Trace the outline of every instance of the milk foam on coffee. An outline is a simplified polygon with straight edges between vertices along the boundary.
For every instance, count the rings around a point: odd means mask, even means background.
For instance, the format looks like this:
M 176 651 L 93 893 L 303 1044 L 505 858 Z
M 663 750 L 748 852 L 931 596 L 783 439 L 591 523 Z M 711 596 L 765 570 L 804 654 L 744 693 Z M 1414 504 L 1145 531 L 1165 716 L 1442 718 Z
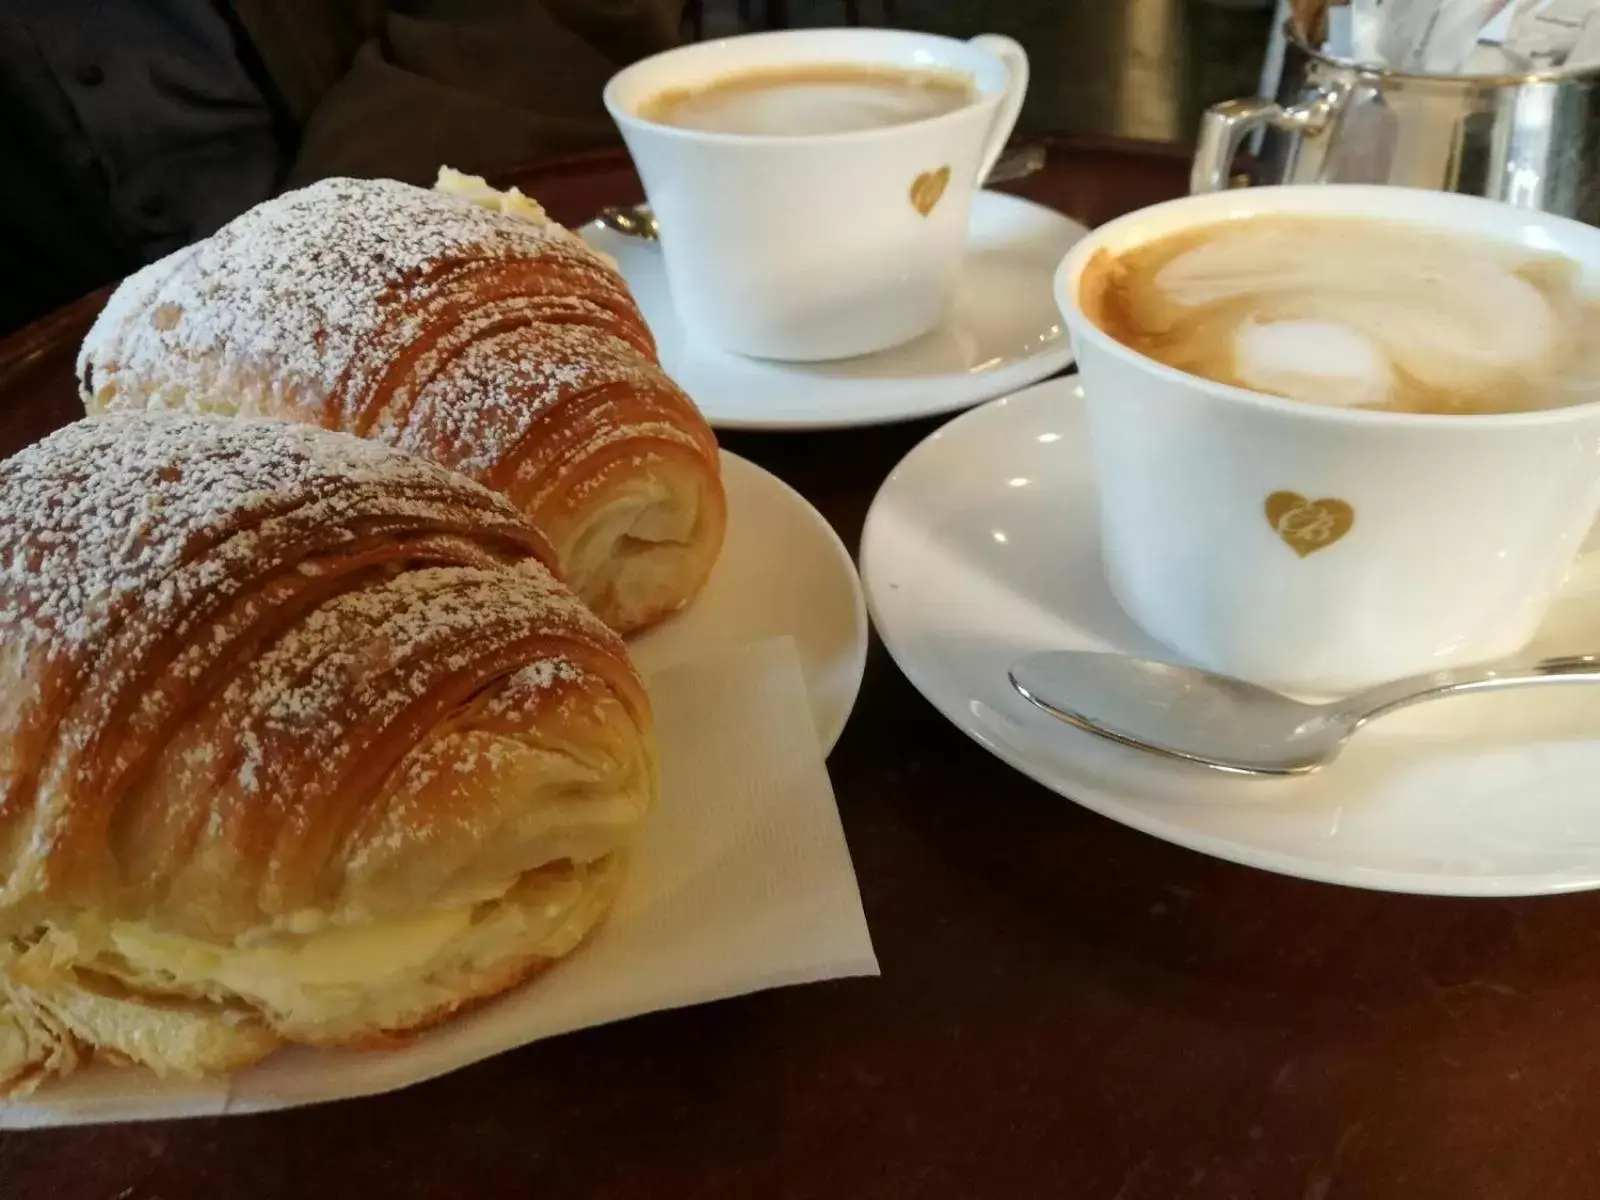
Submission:
M 1434 231 L 1406 223 L 1343 217 L 1251 217 L 1182 231 L 1091 263 L 1083 280 L 1084 308 L 1103 330 L 1135 349 L 1169 365 L 1216 381 L 1316 403 L 1438 413 L 1487 413 L 1553 407 L 1595 398 L 1600 365 L 1585 336 L 1600 309 L 1580 291 L 1578 266 L 1559 256 L 1474 236 Z
M 971 102 L 976 92 L 968 75 L 942 71 L 914 71 L 868 64 L 826 63 L 751 70 L 723 77 L 696 86 L 670 89 L 648 99 L 638 108 L 638 116 L 658 123 L 711 132 L 780 136 L 846 133 L 895 126 L 944 114 Z

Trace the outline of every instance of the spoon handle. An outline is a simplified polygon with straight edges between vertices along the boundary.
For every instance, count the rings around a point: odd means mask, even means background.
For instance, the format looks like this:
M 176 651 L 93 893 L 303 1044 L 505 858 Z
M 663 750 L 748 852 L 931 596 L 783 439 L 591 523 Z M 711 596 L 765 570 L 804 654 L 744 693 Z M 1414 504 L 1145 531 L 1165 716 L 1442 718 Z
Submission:
M 1527 657 L 1409 677 L 1371 688 L 1330 705 L 1329 709 L 1350 719 L 1355 726 L 1398 709 L 1451 694 L 1556 684 L 1600 683 L 1600 655 L 1574 655 L 1542 658 Z
M 1000 183 L 1016 181 L 1031 175 L 1042 169 L 1046 163 L 1047 153 L 1044 146 L 1036 144 L 1025 144 L 1007 149 L 1001 154 L 980 186 L 990 186 Z

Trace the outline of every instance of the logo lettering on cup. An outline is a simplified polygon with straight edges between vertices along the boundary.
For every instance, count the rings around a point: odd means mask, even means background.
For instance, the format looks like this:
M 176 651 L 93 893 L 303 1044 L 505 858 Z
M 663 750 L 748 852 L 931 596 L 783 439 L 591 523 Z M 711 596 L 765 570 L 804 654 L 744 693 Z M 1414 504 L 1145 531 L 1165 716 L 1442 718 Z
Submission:
M 915 179 L 910 190 L 911 203 L 922 216 L 928 216 L 943 194 L 948 184 L 951 171 L 947 164 L 933 171 L 924 172 Z
M 1266 518 L 1273 529 L 1287 545 L 1303 558 L 1340 540 L 1352 527 L 1355 517 L 1354 509 L 1348 502 L 1334 498 L 1311 500 L 1291 491 L 1280 491 L 1269 495 L 1264 506 Z

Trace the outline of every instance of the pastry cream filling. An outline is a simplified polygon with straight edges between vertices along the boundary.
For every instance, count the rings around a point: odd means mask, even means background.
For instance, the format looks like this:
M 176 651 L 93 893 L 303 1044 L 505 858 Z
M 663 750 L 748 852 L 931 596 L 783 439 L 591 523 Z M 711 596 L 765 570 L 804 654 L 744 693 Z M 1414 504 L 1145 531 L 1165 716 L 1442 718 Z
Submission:
M 483 208 L 511 215 L 538 225 L 549 225 L 551 221 L 542 206 L 515 187 L 503 190 L 492 187 L 483 177 L 471 175 L 443 165 L 438 170 L 434 190 L 464 198 Z
M 393 976 L 408 974 L 424 966 L 472 923 L 472 908 L 465 906 L 411 918 L 279 939 L 277 944 L 246 947 L 223 947 L 184 936 L 154 931 L 136 922 L 113 921 L 106 932 L 111 949 L 137 971 L 161 973 L 184 985 L 211 984 L 241 995 L 262 995 L 281 988 L 378 983 Z
M 538 226 L 558 229 L 569 239 L 584 247 L 592 255 L 616 270 L 618 265 L 615 259 L 592 247 L 576 234 L 553 222 L 540 204 L 514 187 L 504 190 L 494 188 L 482 177 L 463 173 L 447 166 L 440 166 L 433 190 L 463 198 L 482 208 L 512 216 Z
M 185 995 L 223 1002 L 244 1000 L 286 1026 L 314 1027 L 356 1017 L 401 1020 L 410 1011 L 448 1000 L 450 976 L 488 967 L 505 958 L 556 958 L 572 950 L 592 923 L 595 909 L 608 901 L 603 881 L 612 863 L 525 875 L 496 899 L 456 905 L 403 919 L 327 928 L 308 934 L 281 933 L 251 944 L 225 945 L 154 929 L 140 922 L 80 916 L 70 928 L 52 927 L 43 938 L 57 964 L 101 971 L 144 993 Z

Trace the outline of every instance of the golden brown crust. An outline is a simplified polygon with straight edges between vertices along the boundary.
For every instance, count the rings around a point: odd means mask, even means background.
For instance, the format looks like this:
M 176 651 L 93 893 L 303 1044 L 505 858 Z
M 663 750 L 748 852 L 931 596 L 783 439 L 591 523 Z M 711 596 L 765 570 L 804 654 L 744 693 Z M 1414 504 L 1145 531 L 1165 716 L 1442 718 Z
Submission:
M 0 990 L 29 998 L 36 1017 L 10 1026 L 17 1078 L 69 1063 L 57 1044 L 172 1046 L 172 1070 L 208 1070 L 263 1043 L 242 1036 L 247 1026 L 270 1040 L 339 1041 L 414 1026 L 568 951 L 604 911 L 619 855 L 654 793 L 654 754 L 647 698 L 619 640 L 541 565 L 552 552 L 504 498 L 442 469 L 357 438 L 291 424 L 149 413 L 81 421 L 0 465 L 0 845 Z M 253 1026 L 202 1019 L 217 1008 L 252 1014 Z M 139 997 L 160 998 L 141 1034 Z M 85 973 L 116 983 L 119 994 L 94 992 Z
M 169 408 L 288 419 L 370 437 L 441 463 L 506 493 L 553 542 L 561 574 L 609 624 L 625 632 L 657 620 L 689 600 L 705 582 L 723 539 L 725 513 L 716 440 L 691 401 L 660 369 L 651 335 L 619 275 L 567 231 L 478 207 L 467 200 L 385 180 L 328 180 L 261 205 L 206 240 L 134 275 L 120 287 L 84 344 L 78 368 L 88 411 Z

